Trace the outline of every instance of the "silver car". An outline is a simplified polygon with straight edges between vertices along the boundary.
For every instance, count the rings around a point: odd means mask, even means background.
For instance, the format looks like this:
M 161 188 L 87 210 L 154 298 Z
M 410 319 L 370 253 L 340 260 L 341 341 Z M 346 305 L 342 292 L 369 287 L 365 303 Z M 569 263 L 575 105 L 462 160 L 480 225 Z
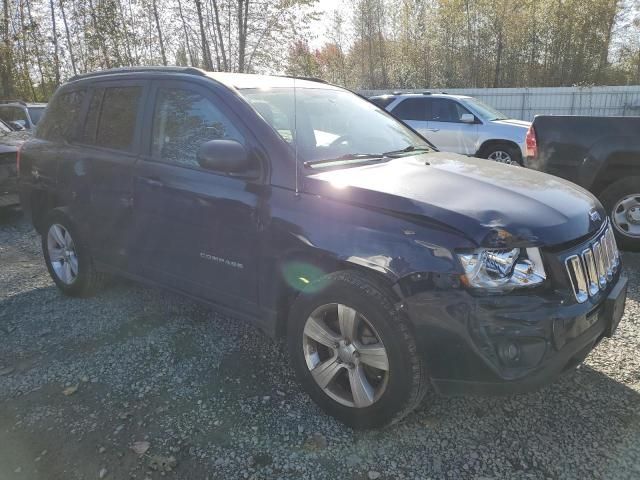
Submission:
M 385 109 L 420 133 L 440 150 L 485 158 L 508 164 L 521 165 L 526 152 L 525 138 L 531 122 L 512 119 L 477 99 L 468 96 L 426 93 L 408 93 L 376 96 L 369 98 L 373 102 Z

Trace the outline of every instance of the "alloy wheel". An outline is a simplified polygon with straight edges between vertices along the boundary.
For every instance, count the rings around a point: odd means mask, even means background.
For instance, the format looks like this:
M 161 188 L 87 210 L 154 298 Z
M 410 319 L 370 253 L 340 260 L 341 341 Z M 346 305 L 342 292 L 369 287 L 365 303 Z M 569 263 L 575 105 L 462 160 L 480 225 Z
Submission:
M 74 242 L 68 230 L 63 226 L 59 224 L 52 224 L 47 235 L 47 246 L 49 259 L 54 272 L 58 279 L 66 285 L 70 285 L 76 280 L 78 273 L 78 261 L 77 254 Z
M 501 163 L 512 165 L 518 165 L 518 163 L 512 159 L 511 155 L 504 151 L 500 150 L 496 150 L 490 154 L 487 158 L 494 161 Z
M 640 238 L 640 193 L 628 195 L 617 202 L 612 211 L 611 215 L 614 226 L 618 231 L 622 235 L 634 238 Z
M 364 316 L 354 309 L 345 305 L 333 303 L 320 306 L 313 311 L 306 321 L 303 336 L 303 350 L 307 366 L 315 382 L 329 397 L 343 405 L 358 408 L 365 408 L 376 402 L 386 390 L 389 373 L 389 363 L 386 349 L 380 337 L 372 325 Z

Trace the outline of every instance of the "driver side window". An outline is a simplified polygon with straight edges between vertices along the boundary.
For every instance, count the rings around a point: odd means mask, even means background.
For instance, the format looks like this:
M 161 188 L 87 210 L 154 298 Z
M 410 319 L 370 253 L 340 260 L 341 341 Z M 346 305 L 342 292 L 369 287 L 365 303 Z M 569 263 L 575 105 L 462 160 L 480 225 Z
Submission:
M 152 155 L 156 160 L 166 163 L 195 168 L 199 168 L 197 153 L 200 146 L 207 141 L 218 139 L 232 139 L 244 144 L 244 138 L 231 122 L 214 104 L 211 100 L 194 91 L 186 89 L 164 88 L 159 88 L 157 93 L 153 116 L 152 139 Z

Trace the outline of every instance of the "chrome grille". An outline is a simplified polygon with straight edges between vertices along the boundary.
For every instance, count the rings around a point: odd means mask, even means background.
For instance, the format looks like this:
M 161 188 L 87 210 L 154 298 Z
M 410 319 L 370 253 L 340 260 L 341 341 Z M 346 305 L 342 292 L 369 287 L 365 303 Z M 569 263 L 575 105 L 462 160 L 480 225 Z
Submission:
M 576 300 L 580 303 L 585 302 L 588 298 L 596 295 L 600 290 L 604 290 L 613 277 L 620 264 L 620 257 L 613 232 L 608 223 L 605 228 L 592 242 L 589 246 L 580 253 L 569 256 L 565 261 L 567 272 L 569 276 Z

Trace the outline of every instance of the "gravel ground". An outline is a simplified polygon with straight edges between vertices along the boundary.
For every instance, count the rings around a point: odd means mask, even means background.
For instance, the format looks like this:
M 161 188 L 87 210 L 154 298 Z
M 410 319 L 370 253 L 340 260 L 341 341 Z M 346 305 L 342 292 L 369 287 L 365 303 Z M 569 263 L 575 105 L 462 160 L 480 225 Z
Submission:
M 120 281 L 93 299 L 67 299 L 56 290 L 46 271 L 37 236 L 16 211 L 0 212 L 0 479 L 155 479 L 316 478 L 320 479 L 531 478 L 640 478 L 640 255 L 623 255 L 631 283 L 625 317 L 615 337 L 602 343 L 579 369 L 537 393 L 501 398 L 443 398 L 429 394 L 420 408 L 398 425 L 383 431 L 355 432 L 324 415 L 296 385 L 281 346 L 241 322 L 165 292 Z

